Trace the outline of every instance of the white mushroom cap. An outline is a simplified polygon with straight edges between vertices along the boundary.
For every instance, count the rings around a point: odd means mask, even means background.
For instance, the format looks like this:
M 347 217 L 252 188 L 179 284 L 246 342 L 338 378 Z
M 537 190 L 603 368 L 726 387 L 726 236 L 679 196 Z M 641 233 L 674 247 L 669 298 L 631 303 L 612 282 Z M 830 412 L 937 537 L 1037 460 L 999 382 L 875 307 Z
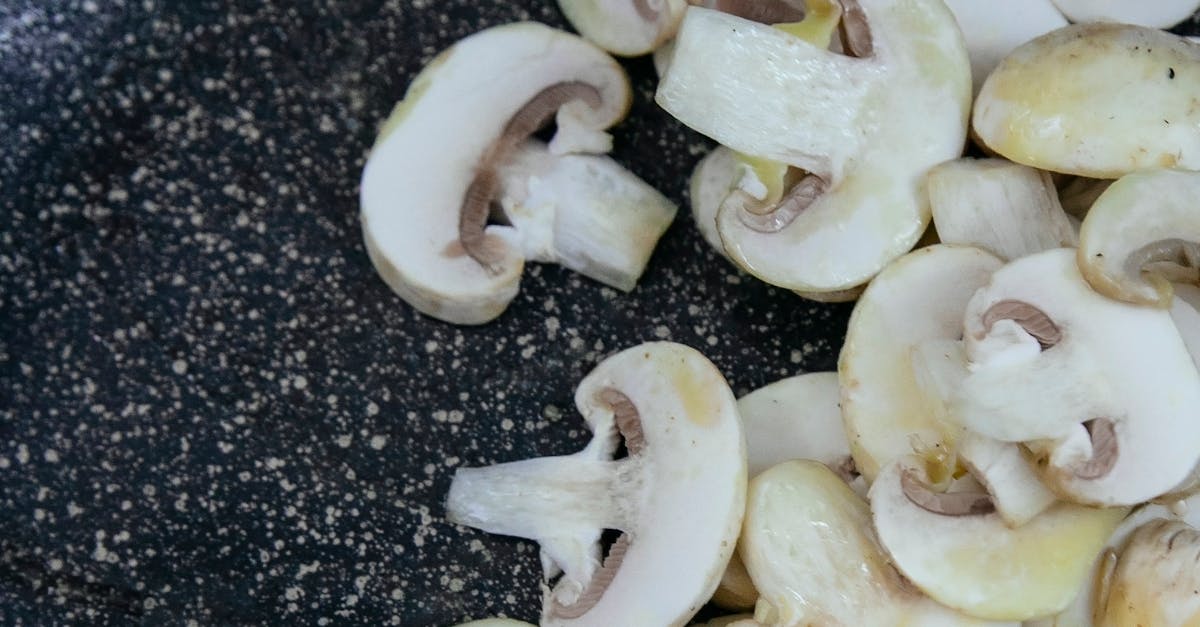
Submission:
M 971 371 L 955 400 L 957 418 L 969 429 L 1002 441 L 1026 443 L 1040 457 L 1046 481 L 1059 493 L 1078 502 L 1100 505 L 1133 505 L 1168 492 L 1187 478 L 1200 459 L 1200 422 L 1193 416 L 1200 403 L 1200 375 L 1168 312 L 1114 301 L 1091 290 L 1080 274 L 1072 249 L 1057 249 L 1014 261 L 995 273 L 989 284 L 976 293 L 966 308 L 964 338 Z
M 1170 306 L 1174 289 L 1170 281 L 1200 280 L 1200 217 L 1195 209 L 1200 195 L 1200 172 L 1177 170 L 1150 170 L 1124 176 L 1106 189 L 1094 203 L 1081 228 L 1078 261 L 1084 276 L 1095 289 L 1108 296 L 1129 302 L 1166 307 Z M 1166 268 L 1155 264 L 1171 264 Z
M 684 0 L 558 0 L 558 4 L 570 22 L 582 36 L 608 51 L 621 56 L 636 56 L 649 53 L 673 37 L 687 4 Z
M 446 504 L 449 519 L 488 531 L 538 540 L 549 565 L 547 576 L 562 572 L 563 577 L 546 596 L 542 625 L 683 625 L 711 596 L 734 549 L 744 510 L 746 481 L 744 440 L 733 394 L 717 369 L 695 349 L 666 342 L 639 345 L 606 359 L 582 381 L 574 398 L 595 436 L 586 449 L 573 455 L 535 459 L 457 471 Z M 604 528 L 623 532 L 600 566 L 598 540 Z M 618 431 L 623 435 L 630 456 L 613 461 Z
M 742 153 L 790 165 L 809 173 L 769 215 L 723 209 L 717 226 L 729 255 L 744 269 L 769 283 L 806 292 L 840 291 L 861 284 L 913 245 L 925 230 L 930 214 L 922 186 L 923 174 L 932 165 L 960 155 L 965 138 L 970 95 L 969 67 L 960 31 L 941 0 L 864 0 L 850 3 L 842 22 L 853 57 L 834 53 L 778 29 L 717 12 L 692 7 L 685 16 L 668 71 L 659 86 L 657 102 L 685 124 Z
M 604 144 L 580 136 L 603 137 L 603 130 L 618 121 L 627 110 L 630 94 L 626 75 L 611 57 L 582 39 L 533 22 L 495 27 L 465 38 L 438 56 L 416 79 L 385 125 L 363 171 L 361 190 L 361 217 L 367 249 L 379 273 L 395 292 L 425 314 L 466 325 L 485 322 L 500 314 L 515 294 L 524 262 L 506 227 L 486 227 L 487 209 L 496 187 L 495 164 L 557 111 L 558 128 L 571 134 L 570 144 Z
M 976 0 L 946 0 L 946 4 L 950 8 L 963 32 L 971 64 L 975 92 L 977 93 L 988 75 L 1004 57 L 1017 47 L 1039 36 L 1069 24 L 1051 0 L 1009 0 L 1005 2 L 991 2 Z
M 1058 9 L 1073 22 L 1117 22 L 1155 28 L 1169 28 L 1191 17 L 1200 7 L 1200 0 L 1153 0 L 1140 2 L 1125 0 L 1052 0 Z
M 871 282 L 854 309 L 838 364 L 846 432 L 858 470 L 869 480 L 894 459 L 912 453 L 914 438 L 927 448 L 951 452 L 944 439 L 952 432 L 936 418 L 915 380 L 911 355 L 913 348 L 931 339 L 958 339 L 962 328 L 962 314 L 970 297 L 1002 263 L 998 259 L 977 248 L 937 245 L 916 250 L 892 263 Z

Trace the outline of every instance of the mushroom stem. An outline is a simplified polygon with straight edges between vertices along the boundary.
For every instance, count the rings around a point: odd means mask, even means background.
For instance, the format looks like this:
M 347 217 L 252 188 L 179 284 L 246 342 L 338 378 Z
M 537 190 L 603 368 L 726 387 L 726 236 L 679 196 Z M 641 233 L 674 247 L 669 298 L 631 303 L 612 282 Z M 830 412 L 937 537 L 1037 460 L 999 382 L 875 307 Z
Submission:
M 905 470 L 900 477 L 901 488 L 904 494 L 913 504 L 931 513 L 950 516 L 964 516 L 990 514 L 996 509 L 990 496 L 985 493 L 967 492 L 934 492 L 909 470 Z

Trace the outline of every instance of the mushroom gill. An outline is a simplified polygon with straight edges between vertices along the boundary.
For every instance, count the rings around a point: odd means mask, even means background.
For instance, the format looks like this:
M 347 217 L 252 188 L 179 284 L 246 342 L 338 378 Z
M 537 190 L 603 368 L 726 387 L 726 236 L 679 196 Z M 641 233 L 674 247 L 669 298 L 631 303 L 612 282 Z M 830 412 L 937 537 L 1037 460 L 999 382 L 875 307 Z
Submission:
M 775 24 L 797 22 L 804 18 L 805 12 L 800 6 L 786 0 L 689 0 L 690 4 L 702 6 L 764 24 Z
M 988 494 L 973 492 L 935 492 L 918 479 L 910 468 L 900 475 L 900 483 L 903 494 L 915 505 L 931 513 L 950 516 L 964 516 L 988 514 L 995 511 L 994 502 Z
M 1132 277 L 1136 277 L 1147 271 L 1160 271 L 1171 280 L 1196 280 L 1196 273 L 1200 268 L 1200 243 L 1177 238 L 1168 238 L 1149 243 L 1130 253 L 1125 262 L 1125 272 Z
M 1114 423 L 1110 420 L 1103 418 L 1097 418 L 1083 423 L 1090 437 L 1092 444 L 1092 454 L 1090 458 L 1075 466 L 1073 470 L 1075 476 L 1081 479 L 1098 479 L 1107 475 L 1115 465 L 1119 454 L 1118 441 Z
M 497 272 L 503 249 L 492 239 L 487 237 L 485 230 L 491 203 L 497 194 L 500 182 L 497 168 L 513 151 L 522 142 L 549 122 L 562 106 L 572 101 L 582 101 L 594 109 L 601 108 L 602 96 L 595 86 L 579 81 L 556 83 L 544 89 L 529 100 L 509 119 L 502 132 L 487 149 L 476 168 L 476 175 L 466 190 L 460 211 L 459 228 L 459 241 L 464 252 L 492 272 Z
M 765 206 L 757 203 L 742 201 L 739 216 L 746 226 L 756 231 L 764 233 L 774 233 L 786 227 L 823 194 L 827 191 L 828 184 L 822 177 L 809 173 L 789 189 L 777 204 Z
M 642 19 L 648 22 L 653 22 L 657 20 L 661 12 L 661 0 L 658 7 L 652 6 L 652 0 L 633 0 L 633 6 L 635 10 Z
M 873 40 L 867 15 L 857 0 L 840 0 L 843 10 L 839 31 L 843 49 L 848 55 L 860 58 L 871 57 L 874 52 Z
M 983 315 L 983 327 L 985 332 L 989 331 L 996 322 L 1003 320 L 1011 320 L 1015 322 L 1028 334 L 1037 339 L 1043 350 L 1053 347 L 1062 341 L 1062 331 L 1057 325 L 1045 312 L 1031 304 L 1018 300 L 1003 300 L 996 303 L 986 310 Z

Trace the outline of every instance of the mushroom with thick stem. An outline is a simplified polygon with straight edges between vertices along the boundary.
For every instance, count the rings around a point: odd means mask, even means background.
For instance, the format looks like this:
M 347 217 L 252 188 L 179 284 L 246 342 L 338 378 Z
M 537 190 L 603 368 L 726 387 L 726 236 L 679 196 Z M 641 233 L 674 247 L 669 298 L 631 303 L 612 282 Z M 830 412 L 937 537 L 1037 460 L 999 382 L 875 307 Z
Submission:
M 1104 506 L 1137 504 L 1169 492 L 1190 476 L 1200 458 L 1200 425 L 1192 414 L 1200 404 L 1200 375 L 1168 311 L 1114 301 L 1091 290 L 1080 274 L 1073 249 L 1055 249 L 1014 261 L 993 274 L 990 283 L 975 294 L 966 308 L 964 341 L 971 370 L 952 402 L 957 419 L 969 430 L 1006 442 L 1022 442 L 1036 455 L 1044 482 L 1065 498 L 1081 503 Z
M 1149 2 L 1131 2 L 1127 0 L 1053 0 L 1054 5 L 1072 22 L 1112 22 L 1130 24 L 1153 28 L 1169 28 L 1188 19 L 1200 8 L 1200 0 L 1156 0 Z
M 585 38 L 608 51 L 621 56 L 638 56 L 651 52 L 673 37 L 687 4 L 684 0 L 558 0 L 558 4 L 571 25 Z
M 581 382 L 574 399 L 595 435 L 585 449 L 573 455 L 527 460 L 483 468 L 457 470 L 447 500 L 448 519 L 488 531 L 537 540 L 541 544 L 547 579 L 561 573 L 561 579 L 546 589 L 542 625 L 683 625 L 711 595 L 733 551 L 743 515 L 746 489 L 745 444 L 733 394 L 717 369 L 695 349 L 665 342 L 639 345 L 608 358 Z M 600 540 L 605 529 L 622 532 L 602 561 Z M 623 435 L 628 457 L 612 459 Z
M 1157 518 L 1141 526 L 1130 537 L 1127 544 L 1114 561 L 1105 597 L 1098 598 L 1096 627 L 1134 627 L 1145 626 L 1180 627 L 1200 625 L 1200 539 L 1200 531 L 1184 522 Z
M 1164 308 L 1173 304 L 1173 282 L 1200 282 L 1200 218 L 1195 209 L 1200 194 L 1200 172 L 1177 170 L 1150 170 L 1126 175 L 1109 186 L 1094 203 L 1081 227 L 1078 262 L 1083 275 L 1095 290 L 1118 300 Z
M 1121 24 L 1089 23 L 1058 29 L 1016 48 L 987 78 L 974 104 L 973 131 L 988 148 L 1010 160 L 1041 169 L 1094 178 L 1117 178 L 1132 171 L 1170 167 L 1200 170 L 1200 109 L 1194 105 L 1200 97 L 1200 45 L 1159 30 Z
M 396 293 L 423 313 L 454 323 L 479 324 L 499 316 L 516 293 L 524 261 L 511 228 L 486 223 L 499 183 L 498 168 L 528 137 L 553 117 L 557 122 L 557 133 L 550 147 L 553 153 L 607 151 L 612 139 L 603 131 L 625 116 L 631 94 L 625 73 L 611 57 L 581 38 L 532 22 L 490 28 L 462 40 L 442 53 L 422 71 L 385 124 L 363 170 L 361 189 L 361 218 L 367 251 L 379 274 Z
M 1097 509 L 1068 503 L 1055 505 L 1023 525 L 1012 529 L 992 508 L 985 494 L 931 492 L 921 459 L 902 457 L 881 473 L 870 490 L 871 513 L 881 544 L 897 568 L 914 584 L 936 601 L 972 616 L 997 620 L 1026 620 L 1052 614 L 1066 608 L 1087 576 L 1094 559 L 1127 510 L 1122 508 Z
M 765 214 L 729 205 L 718 214 L 718 228 L 727 252 L 739 266 L 769 283 L 804 292 L 842 291 L 862 284 L 911 247 L 925 231 L 930 212 L 921 182 L 928 167 L 960 155 L 965 138 L 970 96 L 970 72 L 961 33 L 944 3 L 932 0 L 842 0 L 843 55 L 781 30 L 713 11 L 691 7 L 685 15 L 667 73 L 659 85 L 657 101 L 679 120 L 741 153 L 791 166 L 804 173 L 786 201 Z

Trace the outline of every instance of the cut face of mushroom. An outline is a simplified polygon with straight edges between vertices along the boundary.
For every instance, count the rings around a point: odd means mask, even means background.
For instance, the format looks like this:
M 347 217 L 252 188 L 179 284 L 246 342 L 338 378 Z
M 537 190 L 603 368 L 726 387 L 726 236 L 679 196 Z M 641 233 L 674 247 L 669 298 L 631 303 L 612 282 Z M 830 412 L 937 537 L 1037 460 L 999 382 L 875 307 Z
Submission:
M 1050 0 L 1019 0 L 1002 3 L 982 2 L 975 0 L 947 0 L 946 4 L 950 8 L 963 32 L 971 64 L 975 92 L 977 93 L 988 75 L 1004 57 L 1020 45 L 1048 32 L 1066 26 L 1068 22 Z
M 582 36 L 608 51 L 621 56 L 636 56 L 649 53 L 674 36 L 677 26 L 687 4 L 684 0 L 558 0 L 558 4 L 570 23 Z
M 716 227 L 716 214 L 722 203 L 743 175 L 743 166 L 736 158 L 732 150 L 722 146 L 717 146 L 697 164 L 690 178 L 689 194 L 693 217 L 697 227 L 704 238 L 715 250 L 725 256 L 725 251 Z
M 1193 15 L 1200 7 L 1198 0 L 1157 0 L 1153 2 L 1128 2 L 1120 0 L 1052 0 L 1058 9 L 1073 22 L 1113 22 L 1165 29 L 1184 21 Z
M 1019 527 L 1011 528 L 978 498 L 941 495 L 941 500 L 952 499 L 949 504 L 939 504 L 944 514 L 922 503 L 928 492 L 922 461 L 907 457 L 889 466 L 876 480 L 870 491 L 871 512 L 880 542 L 900 571 L 915 585 L 935 600 L 969 615 L 997 620 L 1026 620 L 1059 612 L 1071 602 L 1087 575 L 1095 557 L 1127 511 L 1121 508 L 1095 509 L 1061 502 Z
M 1045 250 L 1078 244 L 1075 231 L 1059 202 L 1056 190 L 1048 173 L 998 159 L 960 159 L 937 165 L 928 173 L 927 184 L 934 224 L 943 243 L 977 246 L 1005 260 L 1011 260 Z
M 1129 302 L 1166 308 L 1171 306 L 1173 292 L 1172 281 L 1200 282 L 1200 215 L 1196 211 L 1197 200 L 1200 196 L 1200 173 L 1177 170 L 1151 170 L 1125 176 L 1112 184 L 1096 201 L 1081 227 L 1078 262 L 1084 276 L 1096 290 L 1112 298 Z
M 804 292 L 842 291 L 865 282 L 891 261 L 908 250 L 924 231 L 930 214 L 921 181 L 928 167 L 959 155 L 965 138 L 965 122 L 970 96 L 969 68 L 962 38 L 951 14 L 940 1 L 844 0 L 843 47 L 851 56 L 836 53 L 778 29 L 713 11 L 689 8 L 679 31 L 673 60 L 657 92 L 657 102 L 682 122 L 743 154 L 791 166 L 805 173 L 783 201 L 767 215 L 729 205 L 718 213 L 718 226 L 726 251 L 739 266 L 769 283 Z
M 1200 532 L 1184 522 L 1158 519 L 1141 526 L 1133 533 L 1123 551 L 1118 554 L 1108 589 L 1108 595 L 1098 613 L 1097 627 L 1126 627 L 1143 625 L 1184 626 L 1200 625 L 1200 567 Z
M 938 626 L 997 625 L 968 617 L 934 602 L 911 588 L 890 564 L 887 555 L 882 552 L 871 528 L 871 514 L 867 503 L 825 466 L 817 462 L 797 460 L 777 465 L 750 481 L 746 519 L 738 549 L 762 596 L 754 615 L 758 624 L 770 626 L 819 625 L 909 625 Z
M 913 452 L 914 440 L 933 455 L 952 452 L 945 438 L 955 433 L 933 415 L 916 382 L 911 355 L 914 346 L 933 339 L 958 340 L 962 327 L 962 314 L 970 297 L 1002 264 L 996 257 L 976 248 L 938 245 L 917 250 L 892 263 L 870 283 L 852 313 L 838 367 L 845 427 L 857 469 L 870 481 L 890 461 Z
M 744 440 L 733 394 L 716 368 L 694 349 L 671 343 L 649 343 L 624 351 L 605 360 L 581 382 L 574 398 L 594 435 L 587 448 L 573 455 L 526 460 L 482 468 L 458 469 L 446 503 L 449 520 L 492 532 L 532 539 L 541 543 L 547 578 L 561 573 L 561 579 L 546 589 L 542 625 L 683 625 L 712 594 L 733 551 L 744 511 L 746 478 Z M 604 529 L 622 532 L 602 561 L 599 539 Z M 623 436 L 629 457 L 612 459 Z
M 514 150 L 513 155 L 496 169 L 500 181 L 497 201 L 513 230 L 527 260 L 558 264 L 623 291 L 632 291 L 646 266 L 657 242 L 674 218 L 676 207 L 666 197 L 608 157 L 576 154 L 555 155 L 541 142 L 530 140 Z
M 1137 504 L 1168 492 L 1187 477 L 1200 459 L 1200 423 L 1194 419 L 1195 408 L 1200 406 L 1200 376 L 1168 312 L 1114 301 L 1091 290 L 1081 276 L 1072 249 L 1058 249 L 1019 259 L 994 273 L 989 284 L 973 296 L 965 311 L 965 345 L 971 370 L 953 402 L 955 415 L 967 429 L 1001 441 L 1025 443 L 1038 457 L 1044 480 L 1057 492 L 1076 502 L 1104 506 Z
M 1193 105 L 1200 96 L 1200 45 L 1162 31 L 1129 25 L 1092 23 L 1074 25 L 1056 30 L 1019 47 L 994 70 L 983 86 L 974 105 L 973 124 L 975 133 L 989 149 L 1013 161 L 1046 170 L 1097 178 L 1117 178 L 1132 171 L 1169 167 L 1200 169 L 1200 135 L 1194 131 L 1200 120 L 1200 109 Z
M 491 28 L 464 39 L 437 57 L 416 79 L 383 128 L 364 169 L 361 187 L 361 219 L 367 250 L 379 274 L 398 295 L 424 313 L 449 322 L 478 325 L 500 315 L 515 294 L 524 262 L 511 228 L 486 224 L 499 182 L 497 169 L 523 141 L 551 118 L 557 116 L 559 149 L 603 146 L 609 141 L 603 131 L 625 115 L 630 95 L 627 77 L 611 57 L 582 39 L 539 24 L 523 23 Z

